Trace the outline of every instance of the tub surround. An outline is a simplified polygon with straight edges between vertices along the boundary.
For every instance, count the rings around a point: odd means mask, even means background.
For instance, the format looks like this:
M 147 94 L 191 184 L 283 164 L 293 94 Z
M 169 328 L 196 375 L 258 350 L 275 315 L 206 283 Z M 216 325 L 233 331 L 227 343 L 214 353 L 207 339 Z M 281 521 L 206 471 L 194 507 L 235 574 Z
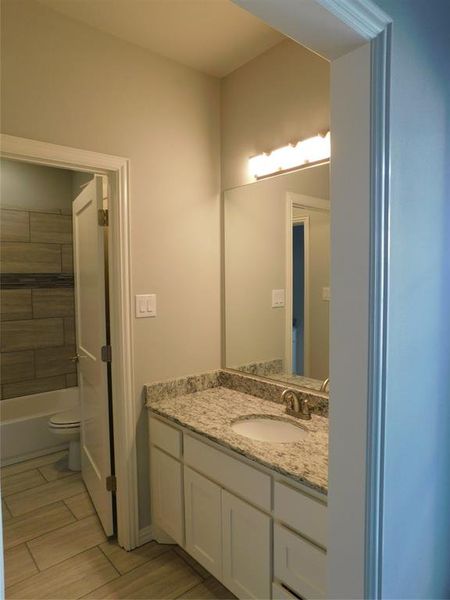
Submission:
M 280 402 L 280 392 L 285 386 L 255 379 L 239 374 L 223 371 L 215 371 L 203 375 L 154 384 L 147 386 L 147 407 L 156 414 L 167 419 L 268 468 L 272 469 L 320 493 L 327 494 L 328 460 L 328 419 L 315 413 L 310 421 L 302 421 L 285 415 L 285 405 Z M 235 433 L 231 428 L 231 424 L 237 419 L 256 415 L 260 415 L 286 418 L 307 430 L 309 434 L 303 440 L 293 443 L 272 443 L 256 441 Z M 265 390 L 265 384 L 269 389 Z
M 75 353 L 75 327 L 72 248 L 72 217 L 59 211 L 44 211 L 2 208 L 0 212 L 1 228 L 0 234 L 1 252 L 0 266 L 2 339 L 0 347 L 1 369 L 1 398 L 6 399 L 31 395 L 76 386 L 77 382 L 76 364 L 71 360 Z

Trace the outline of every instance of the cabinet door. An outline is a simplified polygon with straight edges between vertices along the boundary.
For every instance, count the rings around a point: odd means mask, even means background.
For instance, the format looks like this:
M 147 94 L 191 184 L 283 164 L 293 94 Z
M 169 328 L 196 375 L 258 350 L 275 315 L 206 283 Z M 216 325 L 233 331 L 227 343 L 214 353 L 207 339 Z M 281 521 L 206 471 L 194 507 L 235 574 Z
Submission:
M 220 487 L 187 467 L 184 468 L 185 507 L 186 529 L 186 551 L 218 579 L 222 579 L 222 550 L 221 527 L 221 491 Z
M 222 494 L 223 565 L 223 584 L 240 598 L 266 599 L 271 597 L 271 518 L 223 489 Z
M 290 591 L 286 588 L 280 584 L 275 581 L 272 585 L 272 600 L 302 600 L 301 596 L 298 596 Z
M 151 447 L 151 487 L 152 509 L 152 517 L 155 523 L 181 546 L 184 544 L 183 494 L 182 473 L 182 465 L 177 460 L 154 447 Z
M 327 556 L 324 550 L 292 532 L 279 524 L 275 524 L 274 529 L 274 577 L 305 599 L 327 599 L 326 587 L 327 569 Z

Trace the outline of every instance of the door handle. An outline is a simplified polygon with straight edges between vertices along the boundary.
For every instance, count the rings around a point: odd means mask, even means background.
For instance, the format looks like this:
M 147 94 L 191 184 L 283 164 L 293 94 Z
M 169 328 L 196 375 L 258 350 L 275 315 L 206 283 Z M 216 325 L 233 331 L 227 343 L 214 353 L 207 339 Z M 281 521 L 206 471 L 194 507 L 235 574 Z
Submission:
M 70 358 L 71 362 L 77 363 L 81 360 L 79 359 L 86 359 L 87 357 L 88 356 L 80 355 L 77 352 L 77 354 L 73 356 Z

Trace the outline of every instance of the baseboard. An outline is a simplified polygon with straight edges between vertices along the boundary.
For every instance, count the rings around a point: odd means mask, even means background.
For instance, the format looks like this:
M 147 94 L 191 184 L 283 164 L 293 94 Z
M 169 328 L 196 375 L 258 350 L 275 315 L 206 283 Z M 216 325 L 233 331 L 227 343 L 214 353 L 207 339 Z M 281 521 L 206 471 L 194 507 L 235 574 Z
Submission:
M 138 545 L 140 546 L 151 541 L 155 541 L 162 544 L 176 544 L 176 542 L 169 536 L 158 527 L 155 525 L 150 525 L 140 529 L 138 539 Z
M 1 460 L 1 466 L 4 467 L 31 459 L 36 458 L 64 450 L 68 448 L 68 444 L 63 444 L 61 445 L 53 446 L 51 447 L 17 456 L 3 460 Z
M 139 530 L 138 541 L 138 545 L 140 546 L 153 540 L 154 539 L 153 534 L 153 529 L 151 525 L 150 525 Z

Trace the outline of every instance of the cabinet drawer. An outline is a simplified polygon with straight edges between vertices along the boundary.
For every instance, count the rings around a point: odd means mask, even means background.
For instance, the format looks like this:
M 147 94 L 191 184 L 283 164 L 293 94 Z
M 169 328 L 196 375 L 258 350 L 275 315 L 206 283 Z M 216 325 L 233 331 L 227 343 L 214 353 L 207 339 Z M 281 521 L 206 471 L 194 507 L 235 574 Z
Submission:
M 157 446 L 169 454 L 177 458 L 181 458 L 182 450 L 182 432 L 153 417 L 150 417 L 150 443 Z
M 327 547 L 327 506 L 319 501 L 283 483 L 275 482 L 274 489 L 274 513 L 275 517 L 301 533 L 306 537 L 325 548 Z
M 274 576 L 302 597 L 306 599 L 326 599 L 326 552 L 280 525 L 276 524 L 274 528 Z
M 267 511 L 271 511 L 271 479 L 269 475 L 265 474 L 222 452 L 185 434 L 184 439 L 184 457 L 185 463 L 214 480 L 227 489 L 234 492 Z

